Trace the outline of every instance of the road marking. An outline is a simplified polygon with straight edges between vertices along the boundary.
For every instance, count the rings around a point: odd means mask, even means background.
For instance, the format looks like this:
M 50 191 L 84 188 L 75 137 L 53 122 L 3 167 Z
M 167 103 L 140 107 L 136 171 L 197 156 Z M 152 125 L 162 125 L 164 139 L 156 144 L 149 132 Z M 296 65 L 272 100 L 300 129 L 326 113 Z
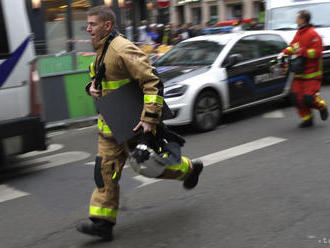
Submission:
M 43 151 L 34 151 L 23 154 L 17 156 L 17 158 L 23 159 L 28 158 L 35 156 L 44 154 L 60 150 L 61 149 L 64 147 L 62 144 L 53 144 L 49 145 L 47 150 Z
M 141 188 L 148 185 L 155 183 L 162 180 L 163 179 L 155 179 L 146 177 L 139 175 L 132 178 L 134 179 L 142 183 L 142 184 L 137 187 L 137 188 Z
M 71 152 L 66 152 L 48 156 L 36 159 L 25 161 L 18 163 L 19 168 L 20 167 L 26 167 L 17 173 L 22 174 L 33 172 L 64 165 L 67 164 L 83 160 L 89 157 L 91 155 L 90 154 L 86 152 L 77 151 L 73 151 Z M 42 165 L 37 165 L 39 164 L 44 164 Z
M 263 118 L 268 118 L 273 119 L 280 118 L 284 118 L 285 116 L 284 112 L 281 110 L 277 110 L 275 111 L 269 112 L 262 115 Z
M 23 197 L 28 195 L 30 194 L 22 191 L 17 190 L 6 185 L 0 185 L 0 203 L 3 202 L 4 202 L 18 198 Z
M 47 134 L 47 137 L 50 138 L 56 136 L 61 135 L 65 133 L 65 131 L 57 131 L 59 132 L 54 132 Z
M 205 167 L 206 166 L 207 166 L 220 162 L 239 156 L 258 150 L 277 144 L 286 141 L 286 139 L 274 137 L 266 137 L 261 139 L 260 139 L 237 146 L 224 150 L 207 155 L 199 158 L 203 161 Z
M 275 137 L 267 137 L 260 139 L 240 145 L 204 156 L 197 158 L 203 161 L 205 167 L 211 165 L 227 160 L 258 150 L 286 141 L 287 139 Z M 154 179 L 146 178 L 142 176 L 138 176 L 133 178 L 143 183 L 137 188 L 139 188 L 155 183 L 164 179 Z

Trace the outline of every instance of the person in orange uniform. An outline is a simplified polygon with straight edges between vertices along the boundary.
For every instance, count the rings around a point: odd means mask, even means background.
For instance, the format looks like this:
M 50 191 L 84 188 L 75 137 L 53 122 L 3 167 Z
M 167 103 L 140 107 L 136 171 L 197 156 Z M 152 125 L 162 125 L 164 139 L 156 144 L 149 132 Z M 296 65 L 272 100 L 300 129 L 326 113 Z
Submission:
M 90 67 L 91 82 L 86 87 L 87 93 L 92 97 L 97 98 L 110 93 L 127 84 L 137 83 L 144 94 L 144 106 L 141 116 L 141 121 L 131 128 L 135 131 L 142 129 L 144 133 L 153 132 L 161 122 L 161 117 L 163 102 L 163 87 L 162 83 L 157 76 L 154 68 L 150 65 L 149 58 L 136 46 L 116 31 L 116 20 L 113 12 L 109 7 L 99 6 L 89 10 L 87 31 L 91 37 L 91 42 L 97 53 L 95 61 Z M 125 142 L 120 144 L 116 142 L 111 130 L 100 113 L 98 121 L 99 136 L 98 137 L 98 152 L 95 164 L 94 176 L 96 187 L 91 197 L 89 211 L 89 218 L 91 221 L 80 223 L 76 226 L 77 230 L 81 233 L 100 237 L 105 240 L 111 241 L 113 227 L 116 222 L 119 205 L 119 182 L 123 168 L 128 157 L 128 144 Z M 178 164 L 171 165 L 166 167 L 163 173 L 159 178 L 166 179 L 173 179 L 183 181 L 184 188 L 191 189 L 197 185 L 199 176 L 203 168 L 203 163 L 199 160 L 191 160 L 183 156 Z M 99 89 L 95 84 L 95 76 L 101 67 L 99 62 L 102 61 L 102 56 L 105 69 L 103 80 L 101 83 L 103 89 Z
M 298 126 L 301 128 L 309 127 L 313 126 L 313 115 L 312 110 L 313 108 L 319 110 L 321 118 L 324 121 L 328 119 L 327 103 L 322 99 L 319 92 L 322 82 L 322 54 L 323 48 L 321 36 L 315 31 L 314 27 L 310 24 L 311 16 L 310 12 L 306 10 L 302 10 L 297 13 L 297 19 L 296 19 L 299 29 L 296 34 L 289 47 L 283 50 L 282 54 L 279 56 L 286 55 L 295 55 L 303 58 L 303 72 L 300 74 L 295 73 L 294 80 L 292 87 L 292 98 L 293 104 L 297 107 L 297 111 L 303 122 Z

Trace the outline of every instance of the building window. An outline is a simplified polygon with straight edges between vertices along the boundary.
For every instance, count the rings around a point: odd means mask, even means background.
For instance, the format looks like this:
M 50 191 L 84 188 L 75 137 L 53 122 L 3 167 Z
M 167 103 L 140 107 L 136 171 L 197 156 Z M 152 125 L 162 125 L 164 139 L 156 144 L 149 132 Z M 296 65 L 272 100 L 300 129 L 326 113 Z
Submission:
M 226 17 L 229 18 L 242 18 L 243 14 L 242 4 L 231 4 L 227 6 L 228 11 L 227 11 L 229 16 Z
M 0 39 L 0 59 L 4 59 L 8 57 L 9 55 L 9 49 L 7 35 L 4 18 L 2 10 L 2 6 L 0 1 L 0 3 Z
M 46 36 L 48 51 L 49 54 L 52 54 L 64 51 L 67 49 L 67 44 L 69 39 L 67 32 L 67 16 L 66 14 L 68 9 L 67 0 L 45 0 L 43 1 L 45 12 L 46 24 Z M 88 44 L 89 36 L 86 30 L 86 24 L 87 26 L 86 15 L 87 11 L 90 6 L 89 0 L 74 0 L 71 5 L 73 38 L 74 46 L 76 51 L 84 51 L 84 52 L 92 50 L 90 42 Z
M 218 6 L 216 5 L 212 6 L 210 6 L 210 21 L 211 25 L 216 24 L 218 20 Z
M 200 24 L 201 24 L 201 8 L 199 7 L 194 7 L 196 8 L 192 8 L 192 23 L 193 25 Z

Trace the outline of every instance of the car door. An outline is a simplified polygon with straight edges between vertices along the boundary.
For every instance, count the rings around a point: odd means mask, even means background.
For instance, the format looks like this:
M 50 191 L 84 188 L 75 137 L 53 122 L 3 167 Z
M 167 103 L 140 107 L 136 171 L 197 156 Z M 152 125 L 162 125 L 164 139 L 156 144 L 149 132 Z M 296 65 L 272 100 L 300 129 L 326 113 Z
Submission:
M 262 73 L 259 67 L 263 66 L 261 62 L 258 60 L 260 57 L 260 50 L 257 43 L 258 39 L 257 35 L 251 35 L 243 37 L 237 41 L 229 52 L 223 66 L 226 67 L 229 58 L 233 55 L 239 55 L 240 59 L 237 63 L 226 68 L 227 74 L 229 97 L 230 106 L 231 108 L 240 106 L 255 101 L 256 97 L 255 91 L 256 87 L 254 81 L 255 76 Z
M 257 36 L 257 41 L 260 57 L 258 67 L 262 70 L 254 75 L 254 82 L 255 88 L 256 100 L 260 100 L 281 94 L 284 90 L 287 80 L 288 74 L 279 67 L 271 65 L 270 61 L 275 59 L 282 50 L 287 47 L 287 45 L 280 35 L 274 34 L 261 34 Z

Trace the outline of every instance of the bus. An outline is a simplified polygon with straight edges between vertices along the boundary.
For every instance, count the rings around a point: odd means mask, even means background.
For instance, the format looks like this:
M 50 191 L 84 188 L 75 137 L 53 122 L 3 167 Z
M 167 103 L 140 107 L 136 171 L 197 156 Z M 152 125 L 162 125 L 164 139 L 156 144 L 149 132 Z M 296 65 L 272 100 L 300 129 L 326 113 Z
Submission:
M 42 120 L 41 105 L 41 98 L 39 90 L 39 75 L 36 66 L 36 60 L 33 43 L 33 39 L 27 12 L 25 0 L 1 0 L 0 3 L 0 165 L 5 164 L 6 158 L 10 155 L 19 154 L 36 150 L 46 150 L 45 126 Z

